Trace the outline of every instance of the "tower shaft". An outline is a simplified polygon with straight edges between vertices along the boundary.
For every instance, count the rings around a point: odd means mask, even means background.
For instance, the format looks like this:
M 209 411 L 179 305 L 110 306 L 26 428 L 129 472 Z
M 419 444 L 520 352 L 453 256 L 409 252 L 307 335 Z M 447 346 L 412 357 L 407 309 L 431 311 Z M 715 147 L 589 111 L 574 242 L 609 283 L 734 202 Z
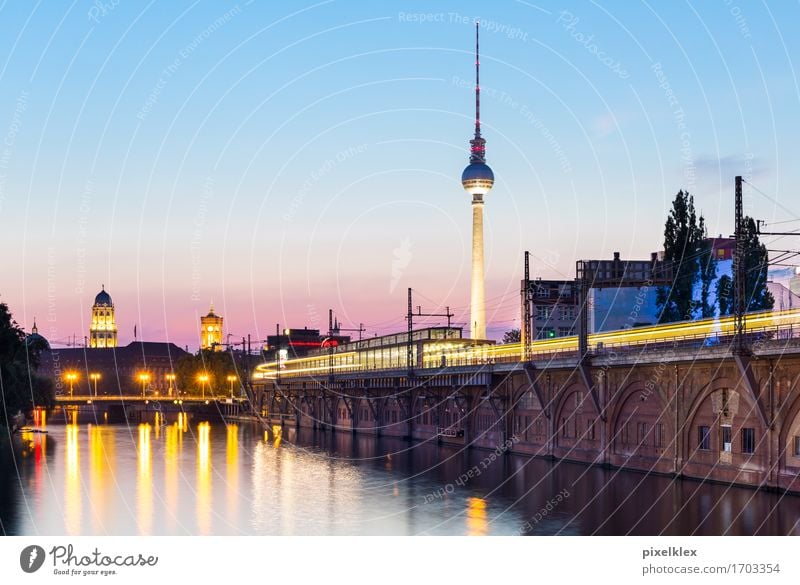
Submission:
M 484 276 L 484 262 L 483 219 L 484 204 L 482 196 L 475 195 L 473 199 L 472 206 L 473 223 L 472 230 L 472 268 L 470 324 L 471 335 L 472 339 L 486 339 L 486 322 Z

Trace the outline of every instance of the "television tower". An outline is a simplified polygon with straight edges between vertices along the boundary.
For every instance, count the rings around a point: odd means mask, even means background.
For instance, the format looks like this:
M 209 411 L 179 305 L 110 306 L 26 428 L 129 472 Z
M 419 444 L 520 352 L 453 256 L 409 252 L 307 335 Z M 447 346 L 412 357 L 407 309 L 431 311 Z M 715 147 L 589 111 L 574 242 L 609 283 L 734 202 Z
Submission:
M 470 318 L 470 335 L 472 339 L 486 339 L 486 316 L 484 278 L 483 210 L 484 204 L 484 195 L 493 187 L 494 177 L 492 170 L 485 162 L 485 140 L 481 137 L 480 122 L 479 48 L 479 24 L 476 20 L 476 43 L 475 128 L 474 138 L 470 142 L 470 163 L 462 172 L 462 186 L 472 197 L 473 224 L 472 235 L 472 264 Z

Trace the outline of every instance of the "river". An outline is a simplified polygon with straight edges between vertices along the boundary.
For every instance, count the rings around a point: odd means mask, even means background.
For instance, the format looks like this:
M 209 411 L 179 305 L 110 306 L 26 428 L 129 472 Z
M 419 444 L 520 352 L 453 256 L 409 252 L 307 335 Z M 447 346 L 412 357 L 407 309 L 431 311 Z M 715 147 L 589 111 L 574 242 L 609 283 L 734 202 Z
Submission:
M 339 433 L 273 429 L 265 433 L 257 424 L 191 423 L 182 419 L 166 423 L 160 420 L 136 426 L 84 424 L 47 425 L 47 434 L 27 433 L 0 452 L 0 531 L 5 534 L 40 535 L 459 535 L 572 534 L 637 535 L 800 534 L 800 497 L 518 456 L 405 441 Z

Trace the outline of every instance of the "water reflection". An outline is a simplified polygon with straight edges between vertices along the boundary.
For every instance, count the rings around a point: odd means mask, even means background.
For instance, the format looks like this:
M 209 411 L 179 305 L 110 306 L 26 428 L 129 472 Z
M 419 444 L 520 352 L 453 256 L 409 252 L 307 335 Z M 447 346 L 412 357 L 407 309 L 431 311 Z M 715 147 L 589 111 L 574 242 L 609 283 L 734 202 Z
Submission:
M 292 427 L 263 429 L 255 425 L 194 422 L 183 416 L 160 417 L 132 428 L 112 425 L 48 425 L 49 435 L 24 433 L 15 456 L 0 453 L 0 524 L 6 532 L 21 534 L 454 534 L 466 535 L 529 534 L 798 534 L 800 498 L 729 487 L 545 461 L 519 456 L 501 457 L 486 468 L 479 467 L 487 452 L 338 433 L 296 432 Z M 482 473 L 466 478 L 465 473 L 477 465 Z M 570 494 L 555 501 L 555 496 L 566 491 Z
M 115 475 L 113 465 L 116 459 L 114 434 L 109 428 L 96 425 L 89 425 L 89 487 L 91 495 L 91 505 L 93 509 L 92 524 L 94 533 L 108 533 L 103 521 L 113 515 L 113 505 L 111 501 L 115 493 L 114 479 Z
M 211 534 L 211 481 L 210 458 L 210 425 L 207 421 L 197 425 L 197 463 L 196 486 L 196 505 L 197 533 L 203 535 Z
M 81 535 L 82 505 L 82 497 L 80 463 L 79 427 L 75 424 L 67 424 L 66 429 L 66 472 L 65 476 L 64 511 L 65 532 L 70 535 Z
M 485 536 L 488 532 L 488 526 L 486 508 L 486 501 L 480 498 L 470 497 L 467 501 L 467 530 L 469 536 Z
M 226 449 L 226 498 L 228 517 L 236 517 L 238 513 L 239 493 L 239 489 L 238 485 L 239 475 L 238 440 L 239 432 L 238 425 L 231 424 L 227 426 Z

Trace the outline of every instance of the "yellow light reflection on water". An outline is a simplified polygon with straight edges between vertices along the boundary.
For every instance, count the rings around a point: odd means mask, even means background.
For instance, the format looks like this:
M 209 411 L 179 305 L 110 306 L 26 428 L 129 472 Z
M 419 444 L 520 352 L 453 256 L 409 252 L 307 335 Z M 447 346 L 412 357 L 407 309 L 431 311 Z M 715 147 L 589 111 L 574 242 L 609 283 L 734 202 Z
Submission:
M 152 429 L 148 423 L 139 424 L 138 433 L 137 502 L 137 518 L 140 534 L 150 534 L 152 530 L 153 518 L 153 506 L 152 457 L 150 437 Z
M 282 427 L 279 425 L 272 425 L 272 431 L 274 438 L 274 442 L 273 444 L 276 449 L 280 446 L 282 438 Z
M 73 535 L 81 534 L 81 519 L 82 497 L 79 463 L 79 429 L 77 425 L 71 424 L 66 426 L 66 444 L 65 505 L 64 512 L 66 533 Z
M 227 473 L 226 477 L 228 508 L 230 518 L 236 518 L 238 510 L 239 469 L 238 446 L 238 426 L 230 423 L 227 427 L 226 457 L 227 465 Z
M 165 468 L 164 480 L 165 482 L 165 505 L 170 512 L 169 515 L 170 526 L 174 527 L 174 520 L 178 513 L 179 503 L 178 497 L 179 465 L 179 453 L 182 442 L 182 435 L 178 422 L 165 428 L 164 464 Z
M 113 493 L 111 485 L 114 479 L 115 448 L 113 434 L 102 427 L 95 425 L 89 425 L 89 475 L 93 524 L 93 532 L 98 533 L 106 533 L 110 532 L 104 524 L 111 514 L 111 508 L 109 504 L 109 495 Z
M 467 501 L 467 528 L 469 536 L 485 536 L 488 532 L 488 525 L 486 507 L 486 501 L 480 498 L 474 497 L 470 497 Z
M 196 508 L 198 527 L 198 534 L 210 534 L 211 530 L 211 481 L 210 458 L 210 424 L 207 422 L 202 422 L 198 424 L 197 433 L 197 465 Z

